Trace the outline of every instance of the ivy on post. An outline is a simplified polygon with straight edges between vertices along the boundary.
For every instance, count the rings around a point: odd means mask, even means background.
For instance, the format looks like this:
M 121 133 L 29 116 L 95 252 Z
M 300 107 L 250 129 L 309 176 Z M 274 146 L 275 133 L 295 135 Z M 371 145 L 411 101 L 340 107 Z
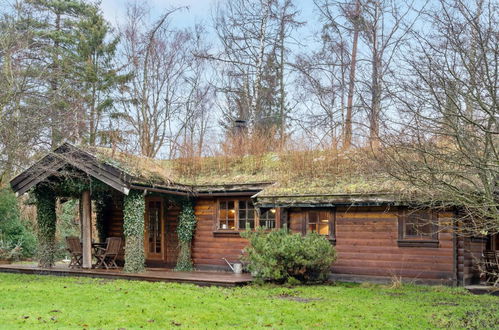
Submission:
M 36 198 L 37 210 L 38 240 L 38 251 L 39 267 L 51 267 L 54 265 L 56 248 L 55 243 L 56 221 L 56 196 L 53 190 L 44 186 L 39 186 L 33 191 Z
M 130 191 L 129 195 L 124 197 L 124 225 L 125 247 L 125 261 L 124 270 L 125 272 L 134 273 L 145 271 L 144 231 L 144 222 L 145 200 L 143 194 L 138 191 Z
M 191 244 L 194 233 L 196 226 L 196 219 L 193 207 L 190 202 L 185 202 L 182 207 L 182 211 L 179 215 L 179 221 L 177 229 L 178 236 L 180 248 L 179 256 L 177 262 L 175 269 L 177 271 L 193 271 L 193 265 L 191 255 Z

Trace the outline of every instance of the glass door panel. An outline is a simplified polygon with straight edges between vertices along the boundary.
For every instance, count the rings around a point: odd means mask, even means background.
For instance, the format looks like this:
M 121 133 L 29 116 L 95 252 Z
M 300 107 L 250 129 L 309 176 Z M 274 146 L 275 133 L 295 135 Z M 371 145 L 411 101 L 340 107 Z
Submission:
M 148 206 L 147 213 L 146 240 L 146 244 L 147 258 L 151 259 L 153 258 L 157 259 L 162 258 L 163 252 L 163 228 L 162 205 L 161 201 L 149 201 L 147 205 Z

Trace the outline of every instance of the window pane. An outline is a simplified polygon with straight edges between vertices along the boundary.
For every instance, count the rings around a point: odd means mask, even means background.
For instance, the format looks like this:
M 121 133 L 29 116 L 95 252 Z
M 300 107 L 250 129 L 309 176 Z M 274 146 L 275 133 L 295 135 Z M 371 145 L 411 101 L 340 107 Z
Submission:
M 319 234 L 322 235 L 329 235 L 329 224 L 320 223 L 319 226 Z
M 317 223 L 318 221 L 318 213 L 316 212 L 309 212 L 308 221 L 310 223 Z
M 239 223 L 239 229 L 246 229 L 247 224 L 251 230 L 252 229 L 254 228 L 254 220 L 250 219 L 251 220 L 240 220 Z
M 405 231 L 405 236 L 420 237 L 425 237 L 427 238 L 433 236 L 433 226 L 432 221 L 431 214 L 423 212 L 419 212 L 415 213 L 411 213 L 405 217 L 405 223 L 404 227 Z
M 220 201 L 219 204 L 219 229 L 234 229 L 235 227 L 235 216 L 234 201 Z
M 265 227 L 269 229 L 275 228 L 275 224 L 276 210 L 274 209 L 262 209 L 261 211 L 259 224 L 261 227 Z

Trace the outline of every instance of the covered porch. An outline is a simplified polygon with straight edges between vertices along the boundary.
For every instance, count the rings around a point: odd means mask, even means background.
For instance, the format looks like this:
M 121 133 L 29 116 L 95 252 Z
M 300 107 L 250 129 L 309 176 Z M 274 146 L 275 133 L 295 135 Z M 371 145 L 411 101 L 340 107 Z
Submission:
M 115 258 L 118 265 L 124 268 L 112 270 L 112 274 L 149 272 L 145 266 L 172 268 L 176 266 L 178 253 L 182 248 L 188 250 L 183 255 L 188 269 L 190 258 L 190 241 L 179 242 L 176 231 L 181 211 L 192 209 L 189 192 L 185 187 L 177 187 L 158 176 L 155 182 L 150 181 L 144 184 L 144 179 L 135 176 L 124 168 L 106 159 L 97 158 L 94 154 L 68 144 L 64 144 L 10 181 L 11 186 L 18 196 L 28 192 L 34 197 L 37 208 L 38 238 L 39 239 L 38 266 L 20 267 L 23 271 L 35 271 L 32 267 L 45 272 L 52 269 L 56 273 L 64 272 L 85 274 L 96 264 L 95 247 L 99 244 L 105 250 L 108 237 L 120 241 L 121 247 Z M 57 218 L 55 212 L 57 200 L 78 199 L 80 232 L 78 243 L 76 268 L 63 270 L 60 264 L 56 265 L 55 251 Z M 101 274 L 98 269 L 91 274 Z

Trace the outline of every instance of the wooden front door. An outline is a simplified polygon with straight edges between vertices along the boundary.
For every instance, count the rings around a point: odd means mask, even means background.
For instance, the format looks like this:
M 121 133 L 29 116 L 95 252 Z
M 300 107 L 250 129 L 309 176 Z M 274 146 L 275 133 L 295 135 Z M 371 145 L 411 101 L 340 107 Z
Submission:
M 163 204 L 161 198 L 151 198 L 146 201 L 145 230 L 145 245 L 146 259 L 153 260 L 163 260 L 165 252 L 164 225 Z

